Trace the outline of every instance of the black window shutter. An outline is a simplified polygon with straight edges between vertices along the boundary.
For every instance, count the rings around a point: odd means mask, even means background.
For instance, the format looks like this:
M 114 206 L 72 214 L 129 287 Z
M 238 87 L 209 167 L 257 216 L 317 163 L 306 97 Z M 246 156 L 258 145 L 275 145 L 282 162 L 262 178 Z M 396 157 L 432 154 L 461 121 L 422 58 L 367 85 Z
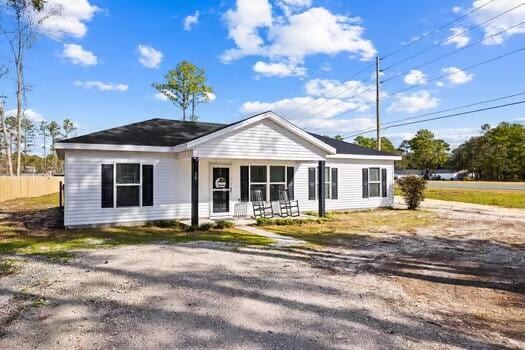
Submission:
M 247 166 L 240 166 L 240 184 L 241 190 L 240 188 L 241 196 L 241 201 L 244 202 L 248 202 L 249 200 L 249 167 Z
M 331 171 L 331 182 L 332 180 L 331 187 L 331 198 L 334 199 L 338 199 L 338 169 L 336 168 L 332 168 Z
M 315 176 L 316 169 L 314 167 L 312 168 L 308 168 L 308 199 L 310 200 L 314 200 L 316 199 Z
M 289 197 L 289 199 L 293 200 L 294 198 L 294 174 L 295 170 L 294 167 L 287 167 L 287 185 Z
M 362 171 L 362 196 L 363 198 L 367 198 L 369 197 L 368 178 L 368 168 L 363 168 Z
M 153 177 L 154 179 L 153 172 L 153 165 L 142 165 L 142 200 L 143 206 L 153 206 L 154 182 Z
M 113 194 L 114 196 L 113 184 L 114 178 L 113 174 L 114 168 L 113 164 L 102 164 L 101 167 L 101 208 L 112 208 L 114 205 L 114 199 Z
M 381 175 L 382 193 L 382 197 L 387 197 L 387 169 L 381 169 Z

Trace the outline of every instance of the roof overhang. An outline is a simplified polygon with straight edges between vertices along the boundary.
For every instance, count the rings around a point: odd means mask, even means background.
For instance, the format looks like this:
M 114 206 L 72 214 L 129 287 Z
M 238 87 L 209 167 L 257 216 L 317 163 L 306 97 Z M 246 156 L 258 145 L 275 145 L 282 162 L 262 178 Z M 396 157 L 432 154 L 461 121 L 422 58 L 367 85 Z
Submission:
M 178 145 L 172 148 L 173 151 L 178 152 L 193 148 L 196 146 L 209 141 L 218 137 L 224 136 L 230 133 L 264 120 L 270 120 L 301 138 L 307 142 L 323 150 L 328 154 L 336 155 L 336 149 L 306 132 L 285 119 L 270 111 L 268 111 L 233 124 L 226 127 L 183 144 Z
M 173 152 L 173 147 L 150 146 L 132 145 L 125 145 L 103 144 L 72 143 L 62 143 L 58 142 L 54 145 L 56 150 L 89 150 L 112 151 L 125 151 L 148 152 Z
M 327 158 L 330 159 L 354 159 L 375 160 L 401 160 L 402 158 L 401 156 L 391 155 L 393 156 L 383 155 L 367 155 L 347 154 L 337 154 L 333 155 L 328 155 Z

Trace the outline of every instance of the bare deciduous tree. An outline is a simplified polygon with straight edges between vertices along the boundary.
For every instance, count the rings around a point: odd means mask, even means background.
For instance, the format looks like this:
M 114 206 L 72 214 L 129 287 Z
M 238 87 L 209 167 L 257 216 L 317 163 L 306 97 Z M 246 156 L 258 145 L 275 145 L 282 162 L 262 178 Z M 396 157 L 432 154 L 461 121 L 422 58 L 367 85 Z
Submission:
M 36 37 L 36 30 L 45 20 L 52 16 L 56 15 L 60 12 L 60 8 L 46 9 L 46 0 L 6 0 L 1 6 L 5 9 L 4 13 L 8 15 L 0 24 L 0 31 L 7 39 L 12 55 L 15 67 L 16 79 L 16 107 L 17 111 L 16 115 L 17 125 L 17 164 L 16 175 L 20 176 L 22 146 L 21 148 L 22 134 L 23 106 L 23 101 L 25 89 L 24 84 L 24 62 L 26 49 L 31 47 Z
M 10 176 L 13 176 L 13 169 L 11 149 L 10 138 L 8 134 L 8 130 L 6 120 L 3 101 L 3 99 L 0 95 L 0 120 L 1 124 L 0 126 L 2 130 L 2 140 L 3 146 L 5 153 L 8 172 Z

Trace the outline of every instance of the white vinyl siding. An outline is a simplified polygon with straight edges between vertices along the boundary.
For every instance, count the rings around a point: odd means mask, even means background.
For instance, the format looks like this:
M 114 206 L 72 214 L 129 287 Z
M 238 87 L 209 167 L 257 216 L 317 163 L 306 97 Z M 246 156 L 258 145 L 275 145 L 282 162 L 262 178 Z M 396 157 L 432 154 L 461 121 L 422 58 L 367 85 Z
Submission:
M 224 137 L 217 138 L 196 147 L 193 155 L 204 158 L 250 159 L 300 160 L 323 160 L 324 154 L 321 150 L 292 133 L 269 120 L 263 120 L 263 121 L 253 124 Z
M 327 160 L 326 167 L 334 168 L 338 168 L 338 199 L 326 199 L 326 210 L 348 209 L 371 208 L 393 206 L 393 179 L 394 161 L 384 160 L 364 160 L 348 159 L 346 160 Z M 387 197 L 362 198 L 362 168 L 372 168 L 370 167 L 387 168 Z M 318 209 L 317 191 L 318 191 L 316 182 L 316 200 L 308 200 L 308 168 L 317 167 L 318 163 L 301 163 L 296 170 L 295 179 L 295 199 L 299 200 L 300 208 L 301 211 L 314 210 Z
M 72 150 L 65 150 L 65 212 L 64 221 L 66 226 L 74 226 L 136 222 L 171 219 L 188 219 L 191 215 L 191 150 L 185 152 L 186 158 L 180 159 L 181 154 L 153 152 Z M 326 168 L 338 168 L 338 199 L 326 199 L 326 210 L 381 207 L 393 205 L 393 160 L 328 159 L 322 150 L 269 120 L 264 120 L 227 135 L 199 145 L 193 151 L 193 155 L 199 157 L 199 217 L 209 217 L 210 211 L 211 174 L 210 170 L 212 166 L 229 166 L 231 187 L 230 200 L 231 213 L 235 214 L 237 209 L 245 211 L 248 216 L 252 215 L 250 202 L 240 202 L 240 165 L 280 165 L 294 168 L 294 193 L 301 211 L 317 210 L 318 201 L 308 199 L 308 167 L 318 167 L 318 160 L 326 160 Z M 118 163 L 153 164 L 154 206 L 139 207 L 101 208 L 101 164 L 115 164 Z M 387 168 L 387 197 L 362 198 L 362 168 Z
M 190 176 L 191 166 L 190 159 L 175 159 L 174 155 L 165 153 L 124 152 L 108 151 L 67 151 L 65 159 L 65 204 L 64 222 L 65 226 L 135 222 L 182 218 L 187 218 L 191 216 L 191 180 Z M 101 164 L 110 163 L 135 163 L 154 164 L 154 206 L 142 207 L 101 208 Z M 199 170 L 199 213 L 203 218 L 208 216 L 208 164 L 207 160 L 201 160 Z

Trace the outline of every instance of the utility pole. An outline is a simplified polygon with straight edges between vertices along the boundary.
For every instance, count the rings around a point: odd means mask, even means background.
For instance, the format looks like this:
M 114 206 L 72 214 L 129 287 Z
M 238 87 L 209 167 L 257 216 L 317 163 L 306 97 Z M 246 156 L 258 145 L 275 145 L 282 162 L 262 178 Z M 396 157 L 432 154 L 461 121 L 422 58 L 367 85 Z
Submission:
M 380 125 L 380 60 L 379 56 L 376 56 L 376 141 L 377 149 L 381 151 L 381 146 Z

